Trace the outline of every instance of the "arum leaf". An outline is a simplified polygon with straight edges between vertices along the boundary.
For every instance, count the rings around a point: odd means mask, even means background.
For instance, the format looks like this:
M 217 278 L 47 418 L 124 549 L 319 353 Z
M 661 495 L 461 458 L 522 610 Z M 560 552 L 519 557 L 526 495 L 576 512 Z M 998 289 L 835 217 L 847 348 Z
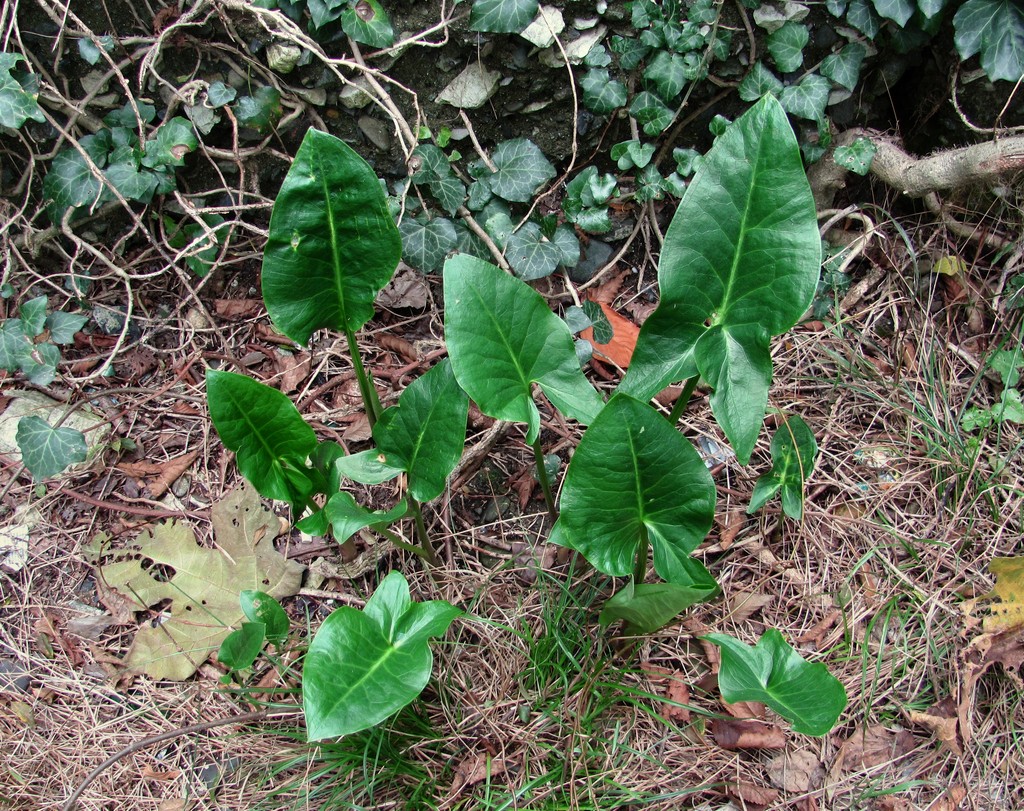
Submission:
M 635 584 L 630 580 L 626 586 L 607 601 L 602 608 L 599 618 L 600 626 L 605 627 L 620 619 L 626 622 L 625 633 L 641 635 L 653 633 L 664 626 L 689 607 L 707 600 L 718 591 L 718 583 L 708 574 L 707 581 L 684 586 L 673 583 Z
M 510 202 L 529 202 L 538 188 L 557 174 L 553 166 L 534 143 L 522 137 L 503 142 L 495 150 L 490 160 L 498 170 L 487 178 L 490 189 L 494 194 Z
M 239 629 L 232 632 L 223 640 L 217 655 L 218 662 L 231 670 L 237 671 L 250 667 L 258 656 L 263 647 L 266 637 L 266 626 L 261 622 L 244 622 Z
M 343 477 L 359 483 L 374 485 L 389 481 L 403 472 L 402 468 L 389 466 L 385 462 L 385 457 L 378 450 L 368 450 L 341 457 L 335 464 L 337 472 Z
M 87 448 L 84 436 L 80 431 L 65 427 L 54 428 L 40 416 L 25 416 L 19 420 L 16 432 L 16 441 L 22 456 L 22 461 L 37 482 L 60 473 L 70 465 L 84 461 L 87 455 Z
M 631 574 L 640 544 L 652 543 L 655 570 L 664 580 L 684 587 L 707 581 L 710 576 L 690 555 L 710 529 L 714 514 L 715 489 L 710 474 L 692 445 L 650 406 L 618 393 L 612 398 L 584 434 L 566 472 L 560 503 L 560 514 L 550 541 L 580 551 L 592 565 L 608 575 L 621 576 Z
M 445 601 L 411 602 L 407 581 L 400 572 L 392 571 L 381 583 L 362 611 L 347 607 L 338 608 L 325 620 L 317 632 L 303 661 L 303 703 L 309 741 L 353 733 L 373 726 L 411 702 L 427 685 L 432 667 L 432 656 L 428 643 L 429 638 L 442 635 L 462 612 Z
M 241 608 L 244 615 L 250 622 L 263 624 L 265 628 L 265 637 L 275 645 L 280 646 L 288 634 L 290 627 L 290 620 L 278 601 L 270 595 L 260 590 L 247 589 L 240 592 L 239 599 Z
M 304 472 L 306 460 L 317 445 L 315 434 L 286 395 L 273 388 L 240 374 L 208 370 L 206 376 L 208 406 L 215 429 L 226 447 L 235 452 L 239 471 L 265 497 L 301 505 L 312 487 Z
M 721 648 L 721 667 L 718 678 L 721 693 L 726 702 L 755 701 L 763 703 L 792 723 L 795 732 L 820 737 L 832 730 L 848 701 L 843 685 L 829 673 L 824 664 L 807 662 L 785 641 L 778 630 L 767 630 L 755 646 L 751 647 L 728 635 L 713 634 L 703 637 Z
M 773 465 L 772 470 L 759 478 L 755 486 L 747 512 L 752 513 L 761 508 L 773 495 L 781 490 L 784 513 L 797 522 L 802 516 L 804 482 L 813 468 L 818 449 L 816 441 L 808 426 L 800 417 L 791 416 L 777 430 L 772 440 L 771 449 Z
M 794 134 L 777 100 L 767 95 L 717 139 L 687 188 L 666 235 L 659 268 L 661 303 L 643 325 L 632 362 L 620 390 L 647 400 L 669 383 L 698 375 L 718 384 L 711 406 L 742 463 L 748 462 L 762 420 L 771 374 L 768 339 L 790 328 L 809 306 L 816 287 L 822 255 L 814 205 Z
M 383 190 L 370 166 L 338 138 L 312 129 L 307 132 L 275 201 L 262 269 L 262 293 L 272 321 L 281 332 L 304 346 L 315 329 L 328 328 L 356 331 L 373 315 L 373 298 L 390 280 L 401 254 L 401 239 L 388 211 Z
M 457 383 L 449 360 L 445 359 L 407 387 L 400 396 L 398 405 L 384 411 L 373 430 L 374 439 L 387 465 L 407 471 L 410 495 L 423 503 L 434 499 L 443 492 L 447 478 L 458 463 L 464 447 L 468 412 L 468 398 Z
M 539 5 L 538 0 L 474 0 L 470 16 L 470 28 L 475 31 L 483 31 L 499 33 L 518 33 L 527 27 L 537 14 Z
M 459 254 L 446 262 L 444 272 L 445 332 L 455 377 L 484 414 L 497 418 L 526 423 L 528 428 L 527 442 L 533 443 L 539 434 L 540 417 L 531 395 L 531 384 L 538 383 L 553 405 L 569 417 L 585 424 L 592 422 L 603 406 L 601 397 L 585 378 L 578 363 L 572 338 L 564 322 L 552 313 L 541 296 L 525 284 L 486 262 Z
M 388 525 L 405 517 L 408 508 L 405 499 L 388 511 L 372 511 L 357 504 L 351 494 L 343 491 L 332 494 L 322 511 L 331 525 L 332 535 L 338 543 L 343 543 L 360 530 L 376 525 Z M 311 518 L 315 518 L 319 514 L 314 514 Z

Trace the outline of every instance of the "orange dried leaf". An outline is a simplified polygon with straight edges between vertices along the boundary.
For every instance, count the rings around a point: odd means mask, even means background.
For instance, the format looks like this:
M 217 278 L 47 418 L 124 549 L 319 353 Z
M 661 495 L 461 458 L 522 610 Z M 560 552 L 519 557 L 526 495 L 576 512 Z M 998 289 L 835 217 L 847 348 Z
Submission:
M 617 312 L 604 302 L 598 303 L 612 327 L 613 335 L 611 341 L 605 344 L 597 343 L 593 340 L 593 328 L 587 328 L 580 333 L 580 337 L 592 343 L 595 358 L 608 361 L 623 369 L 628 368 L 634 351 L 639 333 L 639 328 L 631 321 Z

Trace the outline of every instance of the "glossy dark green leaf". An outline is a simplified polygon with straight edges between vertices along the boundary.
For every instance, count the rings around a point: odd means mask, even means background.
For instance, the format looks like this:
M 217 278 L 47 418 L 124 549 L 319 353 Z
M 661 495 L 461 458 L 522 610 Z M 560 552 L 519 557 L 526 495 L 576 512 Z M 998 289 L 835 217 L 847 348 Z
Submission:
M 384 456 L 379 450 L 367 450 L 339 458 L 336 462 L 335 467 L 339 475 L 359 483 L 374 485 L 389 481 L 403 472 L 402 468 L 386 465 Z
M 620 390 L 640 399 L 649 399 L 669 383 L 699 375 L 716 385 L 711 407 L 743 464 L 748 461 L 764 415 L 771 372 L 768 338 L 789 329 L 810 305 L 816 286 L 822 254 L 814 204 L 794 134 L 777 100 L 767 95 L 732 125 L 716 142 L 687 188 L 666 235 L 659 267 L 661 303 L 643 326 L 631 364 Z
M 494 194 L 510 202 L 529 202 L 541 186 L 556 175 L 555 168 L 534 143 L 526 138 L 518 138 L 500 143 L 490 158 L 497 171 L 487 178 L 490 189 Z
M 605 628 L 618 620 L 625 620 L 625 633 L 643 635 L 653 633 L 670 622 L 689 607 L 709 599 L 718 591 L 718 583 L 709 574 L 706 581 L 687 586 L 673 583 L 635 584 L 630 580 L 625 587 L 606 601 L 599 616 L 599 624 Z
M 19 421 L 16 432 L 16 441 L 22 456 L 22 462 L 37 482 L 60 473 L 70 465 L 84 461 L 87 455 L 87 448 L 84 436 L 80 431 L 65 427 L 54 428 L 40 416 L 23 416 Z
M 590 110 L 599 115 L 605 115 L 625 105 L 628 99 L 627 90 L 624 84 L 617 80 L 612 79 L 609 71 L 605 68 L 591 68 L 580 80 L 580 87 L 582 91 L 582 103 Z
M 682 55 L 663 50 L 658 50 L 644 71 L 644 79 L 653 86 L 660 97 L 667 102 L 671 101 L 680 93 L 687 83 L 687 73 L 686 64 Z
M 445 211 L 453 217 L 466 198 L 466 186 L 455 175 L 450 175 L 430 183 L 429 188 L 431 193 Z
M 316 447 L 316 436 L 286 395 L 247 376 L 208 369 L 206 374 L 207 400 L 211 418 L 219 436 L 226 447 L 235 452 L 239 471 L 265 497 L 300 505 L 310 492 L 311 484 L 304 472 L 306 460 Z
M 255 90 L 251 96 L 243 96 L 238 98 L 234 106 L 234 112 L 237 122 L 241 128 L 251 130 L 260 136 L 271 133 L 283 114 L 280 92 L 274 87 L 269 85 L 262 85 Z
M 877 35 L 881 27 L 881 20 L 869 0 L 850 0 L 846 14 L 846 21 L 855 28 L 866 36 L 869 40 L 873 40 Z
M 373 437 L 387 465 L 407 471 L 409 493 L 420 502 L 433 500 L 443 492 L 447 479 L 458 463 L 464 449 L 468 411 L 468 397 L 457 383 L 449 359 L 444 359 L 406 388 L 400 396 L 398 405 L 384 410 L 373 430 Z
M 531 385 L 537 382 L 554 406 L 567 416 L 585 424 L 591 423 L 604 406 L 601 397 L 585 378 L 578 363 L 572 338 L 564 322 L 552 313 L 544 299 L 526 284 L 486 262 L 468 256 L 458 255 L 446 261 L 444 272 L 445 332 L 455 377 L 484 414 L 497 418 L 526 423 L 531 444 L 539 434 L 540 416 L 532 397 Z
M 482 31 L 500 33 L 517 33 L 525 29 L 533 20 L 537 14 L 539 5 L 538 0 L 474 0 L 470 17 L 470 28 L 475 31 Z
M 831 86 L 829 80 L 820 75 L 812 73 L 806 76 L 797 84 L 785 87 L 779 96 L 779 100 L 785 110 L 795 116 L 818 122 L 823 119 L 831 90 Z
M 262 269 L 262 294 L 272 321 L 281 332 L 304 346 L 315 329 L 358 330 L 373 314 L 373 301 L 378 291 L 389 282 L 401 255 L 401 238 L 388 211 L 383 190 L 372 168 L 339 138 L 312 129 L 307 132 L 275 201 Z
M 332 535 L 338 543 L 343 543 L 360 530 L 377 525 L 388 525 L 403 518 L 407 512 L 407 504 L 405 500 L 400 501 L 396 506 L 386 511 L 372 511 L 356 503 L 352 495 L 344 491 L 332 494 L 322 511 L 330 524 Z
M 290 620 L 279 602 L 272 596 L 264 592 L 256 590 L 243 590 L 240 594 L 240 606 L 245 617 L 252 623 L 260 623 L 264 625 L 266 638 L 276 646 L 280 646 L 287 637 L 290 627 Z
M 60 152 L 53 158 L 43 181 L 43 188 L 47 201 L 47 212 L 53 224 L 59 224 L 68 209 L 90 205 L 98 200 L 102 187 L 101 181 L 94 175 L 86 159 L 76 150 L 68 149 Z
M 443 634 L 462 612 L 445 601 L 412 602 L 406 580 L 398 571 L 392 571 L 381 583 L 362 611 L 347 607 L 338 608 L 326 619 L 318 630 L 303 661 L 303 704 L 309 741 L 349 734 L 374 726 L 415 699 L 427 684 L 433 666 L 429 639 Z
M 185 156 L 197 147 L 198 143 L 191 122 L 181 117 L 174 117 L 160 126 L 153 137 L 147 141 L 142 165 L 151 168 L 163 166 L 184 166 Z
M 651 543 L 655 570 L 665 580 L 685 587 L 710 577 L 690 555 L 709 531 L 714 516 L 715 488 L 709 472 L 692 445 L 650 406 L 622 394 L 615 395 L 585 432 L 567 470 L 561 495 L 560 516 L 551 534 L 551 542 L 579 550 L 593 566 L 609 575 L 622 576 L 632 573 L 640 543 Z
M 839 52 L 829 55 L 822 62 L 820 68 L 821 74 L 835 83 L 851 91 L 855 88 L 859 79 L 862 64 L 867 52 L 863 44 L 855 42 L 847 45 Z
M 562 253 L 554 243 L 544 237 L 538 224 L 533 222 L 528 222 L 509 236 L 506 247 L 505 256 L 517 277 L 526 281 L 531 281 L 548 276 L 556 270 L 562 258 Z
M 738 94 L 742 100 L 750 102 L 756 101 L 766 94 L 770 94 L 777 97 L 783 88 L 782 82 L 759 60 L 754 65 L 741 82 L 738 89 Z
M 619 170 L 627 171 L 633 168 L 644 168 L 649 164 L 654 155 L 655 149 L 655 144 L 644 144 L 638 140 L 634 139 L 616 144 L 612 148 L 610 153 L 612 160 L 616 160 Z
M 261 651 L 266 640 L 266 627 L 263 622 L 243 622 L 240 628 L 233 631 L 223 640 L 217 655 L 218 661 L 230 670 L 241 670 L 251 666 Z
M 388 48 L 394 44 L 394 33 L 389 17 L 381 4 L 376 0 L 353 0 L 355 1 L 343 9 L 340 19 L 343 31 L 355 41 L 377 48 Z
M 629 113 L 640 124 L 647 135 L 654 136 L 665 130 L 671 123 L 674 117 L 673 111 L 663 102 L 659 96 L 648 91 L 644 91 L 636 95 L 629 109 Z
M 772 496 L 781 490 L 784 513 L 797 522 L 802 516 L 804 482 L 813 468 L 818 449 L 814 436 L 805 422 L 799 416 L 790 416 L 777 430 L 772 440 L 771 449 L 773 465 L 772 470 L 758 479 L 747 512 L 752 513 L 761 508 Z
M 901 27 L 905 26 L 913 15 L 915 10 L 915 4 L 914 0 L 872 0 L 876 10 L 880 16 L 894 21 Z
M 980 52 L 981 66 L 991 80 L 1018 81 L 1024 73 L 1024 8 L 1015 0 L 968 0 L 957 12 L 953 19 L 954 41 L 962 59 L 967 59 Z
M 21 54 L 0 52 L 0 126 L 18 130 L 27 120 L 44 122 L 45 118 L 38 104 L 36 94 L 28 92 L 10 72 L 20 62 L 28 62 Z
M 803 51 L 809 40 L 809 31 L 806 25 L 792 21 L 788 21 L 767 37 L 767 48 L 779 70 L 783 73 L 790 73 L 799 69 L 803 63 Z
M 824 663 L 808 663 L 785 641 L 778 630 L 767 630 L 753 648 L 726 634 L 711 634 L 705 637 L 721 649 L 721 664 L 718 680 L 722 696 L 727 702 L 754 701 L 763 703 L 792 723 L 795 732 L 815 736 L 823 736 L 832 730 L 848 701 L 843 685 L 829 673 Z
M 458 238 L 457 233 L 452 221 L 442 217 L 435 217 L 427 222 L 410 217 L 406 217 L 399 227 L 402 245 L 402 256 L 406 263 L 424 273 L 430 273 L 440 268 L 448 254 L 456 249 Z

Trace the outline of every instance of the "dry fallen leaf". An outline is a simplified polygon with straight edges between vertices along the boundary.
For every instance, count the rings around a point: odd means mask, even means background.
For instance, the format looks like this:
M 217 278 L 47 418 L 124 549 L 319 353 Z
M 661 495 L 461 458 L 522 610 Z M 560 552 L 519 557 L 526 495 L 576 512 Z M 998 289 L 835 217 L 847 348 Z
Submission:
M 771 806 L 778 798 L 779 792 L 771 788 L 758 786 L 746 781 L 737 781 L 727 784 L 727 792 L 730 797 L 739 801 L 742 808 L 748 809 Z
M 847 773 L 871 769 L 884 764 L 895 762 L 915 748 L 915 742 L 913 734 L 906 730 L 892 731 L 881 725 L 874 725 L 863 730 L 856 731 L 841 745 L 836 762 L 836 767 Z
M 494 779 L 507 771 L 509 764 L 507 760 L 494 757 L 486 753 L 480 753 L 469 756 L 459 763 L 456 767 L 452 785 L 449 791 L 449 796 L 453 796 L 463 788 L 474 785 L 486 779 Z
M 219 316 L 226 319 L 239 319 L 253 317 L 263 312 L 263 301 L 255 299 L 218 299 L 214 301 L 214 312 Z
M 714 522 L 720 527 L 719 534 L 719 543 L 722 550 L 728 549 L 734 542 L 745 521 L 745 512 L 741 509 L 733 509 L 723 518 L 717 515 Z
M 130 477 L 144 480 L 151 476 L 155 477 L 147 486 L 150 497 L 156 499 L 163 495 L 171 485 L 182 475 L 186 472 L 198 456 L 199 451 L 193 451 L 160 463 L 143 460 L 135 462 L 120 462 L 116 467 Z
M 963 786 L 957 785 L 949 787 L 945 792 L 930 805 L 928 806 L 927 811 L 959 811 L 963 802 L 967 795 L 967 791 Z
M 135 611 L 148 611 L 158 605 L 162 607 L 158 616 L 148 617 L 137 633 L 123 664 L 130 669 L 142 671 L 154 678 L 181 680 L 191 676 L 242 618 L 238 597 L 242 589 L 258 589 L 278 598 L 294 595 L 300 587 L 304 567 L 278 553 L 272 544 L 280 526 L 277 517 L 261 503 L 255 490 L 245 483 L 210 509 L 217 549 L 200 547 L 187 524 L 170 522 L 157 525 L 123 549 L 103 549 L 103 535 L 92 552 L 99 580 L 132 603 Z
M 628 369 L 639 334 L 639 328 L 631 321 L 617 312 L 608 304 L 602 301 L 598 303 L 609 322 L 613 335 L 611 340 L 607 343 L 597 343 L 593 338 L 593 328 L 588 327 L 580 333 L 580 337 L 592 343 L 595 359 L 608 361 L 623 369 Z
M 279 389 L 286 394 L 295 392 L 312 371 L 312 359 L 310 353 L 304 351 L 288 352 L 277 350 L 275 354 L 275 361 L 276 373 L 280 376 Z
M 959 729 L 959 720 L 955 704 L 948 697 L 924 712 L 910 711 L 907 716 L 911 722 L 928 729 L 939 741 L 950 749 L 955 755 L 962 755 L 963 751 L 958 733 Z
M 755 592 L 736 591 L 732 593 L 726 601 L 726 616 L 735 622 L 742 622 L 773 602 L 773 597 Z
M 139 776 L 145 780 L 151 780 L 161 782 L 168 782 L 176 779 L 183 773 L 177 769 L 172 769 L 158 770 L 149 764 L 145 764 Z
M 419 360 L 419 354 L 413 344 L 399 336 L 382 333 L 378 337 L 378 341 L 381 347 L 395 353 L 403 360 L 407 363 L 413 363 Z
M 820 787 L 824 777 L 824 771 L 818 758 L 811 752 L 804 750 L 800 750 L 790 753 L 785 753 L 773 758 L 768 767 L 768 774 L 772 785 L 793 794 L 801 794 Z
M 716 742 L 721 748 L 729 750 L 746 749 L 783 749 L 786 745 L 785 733 L 779 726 L 754 720 L 713 719 L 711 729 Z
M 990 608 L 990 615 L 984 618 L 982 627 L 985 632 L 990 633 L 1005 631 L 1024 625 L 1024 557 L 1012 557 L 1010 558 L 993 558 L 989 564 L 989 570 L 996 578 L 995 588 L 987 597 L 999 599 Z
M 378 295 L 376 301 L 379 306 L 386 309 L 400 309 L 421 310 L 426 308 L 429 294 L 429 286 L 421 274 L 406 266 L 400 265 L 392 280 Z

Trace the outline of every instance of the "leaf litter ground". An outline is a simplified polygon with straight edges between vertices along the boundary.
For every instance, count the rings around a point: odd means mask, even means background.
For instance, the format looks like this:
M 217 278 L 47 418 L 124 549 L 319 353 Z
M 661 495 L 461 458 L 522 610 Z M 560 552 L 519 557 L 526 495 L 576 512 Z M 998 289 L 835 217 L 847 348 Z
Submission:
M 1019 553 L 1022 507 L 1020 432 L 1013 424 L 970 435 L 958 426 L 963 407 L 997 401 L 999 379 L 985 373 L 983 358 L 1000 340 L 1020 341 L 1014 310 L 989 309 L 1001 277 L 982 260 L 958 276 L 918 273 L 895 228 L 885 229 L 853 267 L 854 284 L 831 314 L 776 340 L 771 405 L 804 417 L 821 447 L 801 524 L 783 518 L 777 500 L 752 517 L 744 513 L 757 477 L 771 468 L 768 431 L 761 437 L 749 467 L 713 458 L 718 497 L 717 525 L 696 553 L 720 581 L 724 597 L 689 611 L 678 624 L 639 641 L 601 636 L 595 617 L 612 584 L 575 563 L 546 543 L 546 518 L 522 433 L 471 413 L 470 455 L 428 520 L 445 564 L 429 575 L 402 553 L 361 538 L 341 556 L 333 545 L 282 531 L 275 548 L 314 573 L 285 605 L 298 627 L 316 627 L 336 604 L 359 605 L 386 570 L 399 565 L 410 578 L 414 599 L 449 599 L 481 619 L 457 624 L 437 651 L 436 676 L 421 699 L 378 730 L 318 748 L 307 747 L 295 717 L 201 731 L 140 748 L 107 768 L 83 794 L 81 808 L 532 807 L 571 808 L 998 808 L 1024 805 L 1022 765 L 1013 732 L 1024 725 L 1019 679 L 1020 637 L 991 639 L 980 651 L 981 609 L 969 602 L 991 590 L 990 559 Z M 0 579 L 0 721 L 7 755 L 1 793 L 14 807 L 57 809 L 91 769 L 120 748 L 197 723 L 248 711 L 262 702 L 295 703 L 296 678 L 288 658 L 256 671 L 244 696 L 222 687 L 216 663 L 201 664 L 192 680 L 178 683 L 121 675 L 138 626 L 152 625 L 166 605 L 108 616 L 85 552 L 101 531 L 122 549 L 163 520 L 185 523 L 213 551 L 210 511 L 240 483 L 234 465 L 209 429 L 201 382 L 204 365 L 230 363 L 288 391 L 318 432 L 358 450 L 369 436 L 343 341 L 317 334 L 310 356 L 294 353 L 269 330 L 250 276 L 256 260 L 244 258 L 199 291 L 154 281 L 138 287 L 140 342 L 115 359 L 118 387 L 97 406 L 137 450 L 106 454 L 40 494 L 20 478 L 7 491 L 7 504 L 32 503 L 42 518 L 29 532 L 28 565 Z M 851 704 L 835 732 L 815 741 L 783 730 L 758 706 L 721 706 L 710 674 L 716 650 L 696 637 L 722 631 L 750 641 L 776 627 L 806 656 L 820 654 L 847 687 Z M 360 336 L 386 404 L 443 354 L 440 280 L 404 277 L 402 290 Z M 633 318 L 649 308 L 653 263 L 639 254 L 623 266 L 611 306 Z M 708 452 L 725 445 L 700 391 L 685 416 L 686 435 Z M 542 409 L 543 445 L 566 462 L 578 430 Z M 159 501 L 151 496 L 168 485 L 144 462 L 165 464 L 199 452 Z M 917 251 L 943 241 L 941 232 L 901 222 Z M 363 501 L 382 506 L 393 494 L 368 488 Z M 68 354 L 85 365 L 103 346 Z M 112 286 L 96 297 L 113 305 L 123 290 Z M 615 374 L 605 369 L 590 377 L 611 389 Z M 205 309 L 218 330 L 197 329 Z

